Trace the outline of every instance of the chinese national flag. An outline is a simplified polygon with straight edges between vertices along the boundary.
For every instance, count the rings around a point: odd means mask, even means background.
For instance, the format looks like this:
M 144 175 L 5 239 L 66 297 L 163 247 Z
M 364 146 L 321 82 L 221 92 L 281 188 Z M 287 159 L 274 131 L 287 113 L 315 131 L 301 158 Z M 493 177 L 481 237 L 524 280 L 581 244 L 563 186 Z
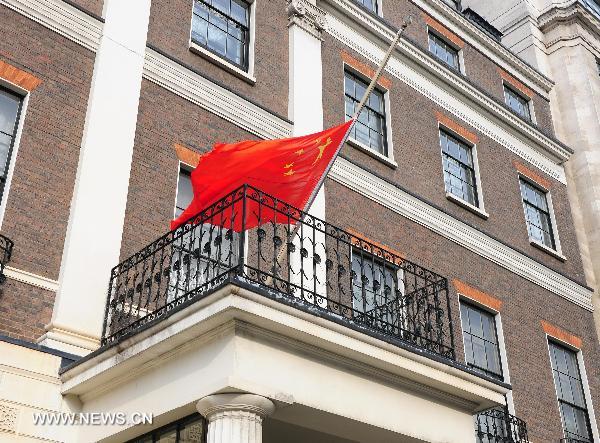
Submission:
M 223 197 L 245 184 L 252 186 L 294 207 L 305 210 L 323 176 L 335 159 L 354 121 L 351 120 L 343 124 L 312 135 L 286 139 L 259 141 L 245 141 L 233 144 L 216 144 L 213 150 L 200 157 L 199 163 L 191 175 L 193 191 L 193 200 L 180 217 L 171 222 L 171 229 L 175 229 Z M 287 219 L 276 212 L 261 206 L 260 220 L 254 207 L 259 205 L 249 200 L 250 205 L 247 209 L 246 230 L 268 222 L 277 222 L 288 223 Z M 241 222 L 238 216 L 233 225 L 236 231 L 241 230 Z

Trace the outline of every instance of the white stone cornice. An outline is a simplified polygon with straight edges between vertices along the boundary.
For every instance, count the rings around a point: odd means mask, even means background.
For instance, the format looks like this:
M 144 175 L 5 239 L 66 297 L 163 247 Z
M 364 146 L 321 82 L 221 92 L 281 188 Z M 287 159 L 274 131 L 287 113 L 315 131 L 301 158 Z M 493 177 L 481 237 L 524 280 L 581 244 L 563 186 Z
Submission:
M 554 46 L 562 42 L 579 39 L 596 53 L 596 56 L 600 51 L 600 19 L 594 14 L 588 11 L 584 6 L 579 3 L 573 3 L 566 6 L 556 6 L 543 13 L 538 19 L 540 29 L 547 37 L 545 44 L 550 51 Z
M 456 243 L 490 261 L 592 312 L 592 291 L 560 274 L 459 220 L 435 208 L 356 165 L 340 157 L 330 172 L 329 177 L 356 192 Z
M 570 157 L 570 152 L 559 143 L 550 138 L 534 127 L 521 120 L 506 108 L 471 84 L 463 78 L 442 65 L 431 56 L 406 40 L 401 40 L 398 45 L 396 55 L 389 60 L 387 71 L 484 134 L 502 145 L 562 183 L 567 183 L 562 163 Z M 371 32 L 377 36 L 377 40 L 364 36 L 331 12 L 328 17 L 328 33 L 375 64 L 379 64 L 385 51 L 375 41 L 380 40 L 389 41 L 393 36 L 393 31 L 378 21 L 374 21 Z
M 327 25 L 324 11 L 314 5 L 306 0 L 288 0 L 287 10 L 289 19 L 289 25 L 295 25 L 299 26 L 306 31 L 317 38 L 322 39 L 322 33 L 326 28 Z
M 56 292 L 58 288 L 58 281 L 47 278 L 30 272 L 7 266 L 4 272 L 7 278 L 27 284 L 33 286 L 41 288 L 49 291 Z
M 149 80 L 194 103 L 252 133 L 262 138 L 269 139 L 290 137 L 292 132 L 292 125 L 284 119 L 280 118 L 234 93 L 166 57 L 154 50 L 147 48 L 144 67 L 144 78 Z
M 97 19 L 60 0 L 0 0 L 0 4 L 12 9 L 54 31 L 83 46 L 92 51 L 96 51 L 99 45 L 103 27 L 103 23 Z

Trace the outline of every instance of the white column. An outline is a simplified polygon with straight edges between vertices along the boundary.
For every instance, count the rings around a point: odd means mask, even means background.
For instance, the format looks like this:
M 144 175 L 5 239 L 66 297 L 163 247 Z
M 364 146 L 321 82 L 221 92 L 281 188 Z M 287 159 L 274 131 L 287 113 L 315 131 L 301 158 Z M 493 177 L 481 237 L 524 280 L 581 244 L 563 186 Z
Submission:
M 59 286 L 51 322 L 46 328 L 47 333 L 38 340 L 43 344 L 73 353 L 84 354 L 96 348 L 101 334 L 105 303 L 111 268 L 118 264 L 129 181 L 146 43 L 151 0 L 105 0 L 105 24 L 96 58 L 75 185 L 59 277 Z
M 316 0 L 293 0 L 288 3 L 289 29 L 289 105 L 288 114 L 290 119 L 294 122 L 293 135 L 300 136 L 318 132 L 323 130 L 323 90 L 322 65 L 322 33 L 325 28 L 325 13 L 315 6 Z M 324 189 L 317 194 L 309 213 L 317 218 L 325 219 L 325 198 Z M 312 255 L 304 260 L 309 266 L 306 272 L 308 280 L 303 283 L 308 290 L 313 290 Z M 317 292 L 324 295 L 326 287 L 324 268 L 323 273 L 317 277 L 320 282 Z M 300 255 L 293 257 L 292 266 L 299 268 Z M 317 248 L 317 252 L 325 262 L 325 248 Z M 324 235 L 319 235 L 316 242 L 324 244 Z M 312 244 L 306 242 L 305 246 L 307 250 L 312 251 Z M 299 280 L 301 276 L 297 275 L 293 280 Z
M 272 401 L 264 397 L 252 394 L 217 394 L 202 398 L 197 404 L 197 409 L 208 421 L 207 443 L 262 443 L 262 423 L 264 418 L 271 415 L 275 410 L 275 406 Z

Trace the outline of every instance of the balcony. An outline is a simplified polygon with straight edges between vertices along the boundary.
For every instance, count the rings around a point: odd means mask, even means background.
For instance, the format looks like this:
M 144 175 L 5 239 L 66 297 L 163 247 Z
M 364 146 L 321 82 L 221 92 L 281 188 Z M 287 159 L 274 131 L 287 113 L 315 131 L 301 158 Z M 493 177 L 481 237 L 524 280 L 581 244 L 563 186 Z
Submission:
M 233 284 L 361 332 L 416 351 L 429 353 L 449 360 L 455 359 L 447 279 L 387 250 L 299 210 L 252 187 L 244 186 L 227 195 L 181 227 L 164 235 L 114 268 L 111 275 L 101 345 L 108 347 L 151 326 L 228 284 Z
M 10 262 L 13 248 L 14 244 L 12 240 L 5 236 L 0 233 L 0 284 L 4 283 L 6 279 L 4 272 L 6 265 Z
M 495 408 L 480 413 L 475 417 L 476 423 L 476 427 L 477 443 L 529 443 L 526 422 L 508 413 L 506 408 Z

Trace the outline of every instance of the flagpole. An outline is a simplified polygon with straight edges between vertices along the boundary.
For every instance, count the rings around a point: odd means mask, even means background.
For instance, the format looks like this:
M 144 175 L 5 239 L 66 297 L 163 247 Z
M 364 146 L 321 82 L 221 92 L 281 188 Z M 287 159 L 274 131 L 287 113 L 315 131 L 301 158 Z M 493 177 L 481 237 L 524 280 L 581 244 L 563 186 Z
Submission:
M 402 35 L 406 29 L 413 21 L 413 16 L 408 16 L 397 32 L 389 48 L 388 49 L 358 106 L 352 119 L 352 123 L 344 137 L 340 143 L 336 151 L 313 191 L 303 210 L 304 213 L 308 213 L 314 201 L 335 161 L 348 138 L 361 112 L 365 106 L 371 94 L 375 88 L 381 77 Z M 292 240 L 300 228 L 302 220 L 298 220 L 290 236 Z M 280 261 L 284 248 L 282 244 L 276 258 L 276 262 Z M 270 276 L 265 284 L 270 285 L 274 276 Z
M 348 138 L 361 112 L 365 106 L 371 94 L 375 88 L 381 77 L 402 35 L 406 29 L 413 21 L 413 17 L 409 15 L 399 29 L 385 55 L 360 102 L 352 118 L 352 123 L 326 168 L 305 206 L 302 212 L 308 212 L 312 205 L 325 180 L 341 150 Z M 294 235 L 297 233 L 298 225 L 292 234 Z

